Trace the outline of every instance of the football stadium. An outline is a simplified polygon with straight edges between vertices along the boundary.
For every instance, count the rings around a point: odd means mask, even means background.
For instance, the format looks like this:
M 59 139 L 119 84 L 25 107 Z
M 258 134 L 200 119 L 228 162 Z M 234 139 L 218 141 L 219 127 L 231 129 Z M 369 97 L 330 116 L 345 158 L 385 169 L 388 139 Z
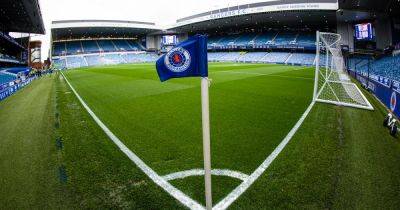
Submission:
M 0 149 L 0 209 L 305 209 L 400 209 L 400 145 L 398 120 L 400 113 L 400 0 L 250 0 L 224 1 L 218 6 L 212 6 L 211 1 L 178 1 L 187 5 L 187 16 L 179 16 L 173 9 L 159 8 L 167 11 L 153 19 L 146 13 L 155 9 L 158 1 L 150 0 L 151 8 L 140 2 L 123 0 L 107 1 L 109 5 L 93 2 L 93 8 L 103 8 L 107 14 L 70 1 L 71 8 L 65 8 L 47 0 L 3 0 L 0 4 Z M 110 5 L 116 5 L 144 15 L 139 19 L 110 18 L 110 14 L 119 14 Z M 75 13 L 60 20 L 51 15 Z M 80 15 L 79 11 L 96 14 L 96 18 Z M 162 19 L 167 17 L 175 20 L 168 24 L 161 24 Z M 189 9 L 190 5 L 200 5 L 207 10 Z

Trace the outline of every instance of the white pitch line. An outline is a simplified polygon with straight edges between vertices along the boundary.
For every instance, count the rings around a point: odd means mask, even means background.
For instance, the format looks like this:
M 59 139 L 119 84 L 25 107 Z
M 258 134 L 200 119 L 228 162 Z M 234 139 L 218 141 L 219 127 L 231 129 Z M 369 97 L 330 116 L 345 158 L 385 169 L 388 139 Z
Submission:
M 226 209 L 240 196 L 259 178 L 275 159 L 285 147 L 289 142 L 300 127 L 310 112 L 315 103 L 314 100 L 308 107 L 299 120 L 279 145 L 275 149 L 264 161 L 250 176 L 223 199 L 217 204 L 212 209 L 219 210 Z
M 173 186 L 160 176 L 153 170 L 147 165 L 134 153 L 120 141 L 98 117 L 94 113 L 83 100 L 76 91 L 62 72 L 61 73 L 65 80 L 80 102 L 86 110 L 94 120 L 106 134 L 119 148 L 128 158 L 132 161 L 151 179 L 173 197 L 182 203 L 182 204 L 191 209 L 200 209 L 202 210 L 206 208 L 200 204 L 189 197 L 181 191 Z
M 169 174 L 166 175 L 162 177 L 164 179 L 168 181 L 179 179 L 181 179 L 192 176 L 202 176 L 205 174 L 204 169 L 192 169 L 190 170 L 182 171 Z M 248 175 L 237 171 L 233 171 L 228 169 L 212 169 L 210 174 L 217 176 L 225 176 L 238 179 L 244 181 L 249 177 Z

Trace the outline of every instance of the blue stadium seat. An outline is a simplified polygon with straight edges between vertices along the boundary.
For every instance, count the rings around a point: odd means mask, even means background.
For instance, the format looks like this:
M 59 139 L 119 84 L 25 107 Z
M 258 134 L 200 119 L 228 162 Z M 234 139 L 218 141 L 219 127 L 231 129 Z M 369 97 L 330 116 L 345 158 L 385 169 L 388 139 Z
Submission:
M 98 40 L 97 42 L 99 45 L 102 51 L 107 52 L 113 52 L 117 51 L 117 50 L 114 45 L 111 41 L 112 40 Z
M 251 52 L 247 53 L 242 56 L 237 60 L 240 62 L 252 62 L 250 63 L 256 62 L 260 62 L 260 61 L 263 57 L 267 55 L 267 53 L 265 52 Z
M 289 58 L 287 62 L 287 64 L 298 65 L 313 65 L 315 60 L 316 55 L 315 54 L 299 53 L 293 53 Z
M 269 63 L 275 63 L 284 64 L 285 62 L 288 58 L 290 54 L 291 53 L 281 52 L 272 52 L 270 53 L 269 53 L 264 57 L 261 60 L 261 61 Z
M 67 53 L 68 55 L 79 54 L 83 52 L 81 42 L 79 41 L 72 41 L 70 42 L 66 42 Z
M 66 54 L 66 46 L 65 42 L 57 42 L 53 43 L 53 55 L 57 55 L 55 56 Z
M 95 40 L 89 40 L 87 41 L 81 41 L 83 48 L 84 53 L 95 53 L 100 51 L 100 49 L 97 44 Z
M 3 84 L 8 83 L 15 80 L 16 78 L 16 77 L 11 75 L 0 72 L 0 85 Z

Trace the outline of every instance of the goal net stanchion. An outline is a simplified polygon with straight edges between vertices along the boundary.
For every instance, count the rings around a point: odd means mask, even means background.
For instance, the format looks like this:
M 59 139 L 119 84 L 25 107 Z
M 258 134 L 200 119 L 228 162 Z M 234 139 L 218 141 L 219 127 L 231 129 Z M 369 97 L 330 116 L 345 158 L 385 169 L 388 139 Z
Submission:
M 341 38 L 340 34 L 321 32 L 317 31 L 316 55 L 315 82 L 314 87 L 313 100 L 317 102 L 328 103 L 342 106 L 346 106 L 364 109 L 373 110 L 373 107 L 358 87 L 351 80 L 346 70 L 344 59 L 342 54 L 340 42 Z

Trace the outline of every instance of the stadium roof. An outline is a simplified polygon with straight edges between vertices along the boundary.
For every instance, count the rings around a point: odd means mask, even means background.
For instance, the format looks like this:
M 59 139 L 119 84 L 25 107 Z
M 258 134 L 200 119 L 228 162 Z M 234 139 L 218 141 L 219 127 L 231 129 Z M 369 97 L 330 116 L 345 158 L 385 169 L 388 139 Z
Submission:
M 20 32 L 29 33 L 44 34 L 45 30 L 43 22 L 40 8 L 38 0 L 0 0 L 0 12 L 1 16 L 0 23 L 0 31 L 9 32 Z
M 239 5 L 206 12 L 198 14 L 183 18 L 177 20 L 176 24 L 173 28 L 179 27 L 195 23 L 203 22 L 212 20 L 223 19 L 231 17 L 252 15 L 272 12 L 295 11 L 336 11 L 338 8 L 338 0 L 277 0 L 273 1 L 268 1 L 249 4 Z
M 154 32 L 161 29 L 153 23 L 147 22 L 131 21 L 109 20 L 65 20 L 63 21 L 53 21 L 51 29 L 52 33 L 52 39 L 57 40 L 67 38 L 79 38 L 120 37 L 131 37 L 139 35 L 143 35 Z
M 341 0 L 339 1 L 340 7 L 341 9 L 350 10 L 354 10 L 367 12 L 380 13 L 384 13 L 390 15 L 400 15 L 400 1 L 398 0 L 345 0 Z
M 255 28 L 272 29 L 279 29 L 294 30 L 305 29 L 303 30 L 321 29 L 328 30 L 334 27 L 336 23 L 336 10 L 328 11 L 323 11 L 319 10 L 313 11 L 306 11 L 294 10 L 296 11 L 276 12 L 262 13 L 243 15 L 232 16 L 228 17 L 209 20 L 190 24 L 177 27 L 173 29 L 178 32 L 187 32 L 191 33 L 207 31 L 212 32 L 234 32 L 238 29 L 250 30 Z

